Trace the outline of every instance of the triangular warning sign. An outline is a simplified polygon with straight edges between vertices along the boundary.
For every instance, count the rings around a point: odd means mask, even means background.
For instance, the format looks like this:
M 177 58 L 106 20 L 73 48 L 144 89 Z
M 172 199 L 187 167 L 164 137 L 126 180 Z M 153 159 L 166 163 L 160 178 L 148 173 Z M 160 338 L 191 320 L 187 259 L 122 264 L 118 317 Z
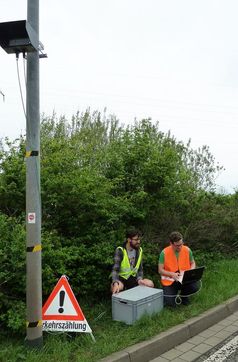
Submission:
M 92 332 L 77 301 L 73 292 L 68 282 L 67 278 L 63 275 L 59 280 L 42 309 L 43 330 L 60 331 L 90 332 Z
M 85 318 L 79 305 L 69 284 L 66 276 L 62 276 L 56 285 L 42 309 L 43 314 L 42 319 L 45 320 L 84 320 Z

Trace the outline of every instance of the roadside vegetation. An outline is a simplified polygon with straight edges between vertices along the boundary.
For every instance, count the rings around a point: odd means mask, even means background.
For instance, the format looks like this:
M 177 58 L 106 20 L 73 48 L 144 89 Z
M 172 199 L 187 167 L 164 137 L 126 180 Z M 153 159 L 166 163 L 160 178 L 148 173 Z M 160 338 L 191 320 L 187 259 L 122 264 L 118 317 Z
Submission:
M 222 172 L 222 167 L 216 163 L 207 146 L 195 150 L 189 145 L 177 140 L 169 133 L 160 132 L 159 125 L 145 119 L 124 128 L 116 118 L 88 110 L 82 114 L 77 114 L 71 119 L 43 116 L 41 124 L 41 165 L 42 221 L 43 302 L 46 300 L 61 275 L 66 274 L 97 340 L 96 344 L 92 343 L 90 336 L 81 334 L 75 337 L 64 335 L 49 335 L 45 336 L 44 361 L 61 361 L 96 361 L 100 357 L 147 338 L 223 301 L 237 293 L 235 268 L 238 242 L 238 190 L 232 194 L 220 194 L 215 191 L 215 181 L 217 173 Z M 125 229 L 132 224 L 143 231 L 144 267 L 146 277 L 151 278 L 159 287 L 157 271 L 158 255 L 167 242 L 169 233 L 173 230 L 181 231 L 187 244 L 192 248 L 198 264 L 207 266 L 201 292 L 194 299 L 194 303 L 187 308 L 180 307 L 180 314 L 165 310 L 154 318 L 146 318 L 130 327 L 111 321 L 109 279 L 115 247 L 123 242 Z M 22 342 L 25 330 L 25 138 L 23 134 L 16 141 L 2 140 L 0 145 L 0 328 L 3 342 L 0 351 L 0 360 L 9 361 L 35 361 L 38 354 L 25 351 Z
M 89 335 L 81 333 L 77 334 L 71 333 L 66 334 L 56 333 L 44 333 L 44 348 L 40 351 L 33 351 L 24 347 L 24 336 L 14 336 L 5 332 L 0 341 L 0 360 L 6 362 L 19 362 L 23 361 L 34 362 L 41 360 L 45 362 L 93 362 L 136 343 L 146 340 L 159 333 L 190 318 L 198 315 L 210 308 L 223 302 L 238 293 L 237 259 L 219 259 L 206 255 L 205 260 L 198 255 L 198 259 L 203 260 L 206 264 L 206 270 L 203 278 L 201 290 L 191 298 L 193 302 L 188 306 L 178 306 L 176 310 L 170 310 L 165 308 L 158 314 L 151 317 L 146 316 L 131 326 L 125 324 L 120 322 L 114 322 L 111 318 L 111 304 L 109 298 L 96 304 L 92 304 L 84 299 L 79 299 L 79 302 L 96 340 L 95 344 Z M 155 286 L 159 287 L 158 282 Z

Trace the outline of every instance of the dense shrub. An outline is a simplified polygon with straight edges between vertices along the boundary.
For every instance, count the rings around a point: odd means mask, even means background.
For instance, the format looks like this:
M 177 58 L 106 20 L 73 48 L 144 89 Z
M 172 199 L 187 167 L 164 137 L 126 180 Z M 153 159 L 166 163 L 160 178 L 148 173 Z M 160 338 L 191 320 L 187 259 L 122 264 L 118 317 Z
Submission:
M 64 118 L 44 117 L 41 124 L 41 178 L 42 200 L 42 251 L 43 300 L 44 302 L 61 275 L 66 273 L 77 296 L 92 300 L 108 293 L 110 281 L 109 276 L 115 247 L 123 242 L 126 226 L 133 225 L 140 227 L 144 235 L 144 266 L 146 275 L 157 283 L 157 265 L 159 253 L 166 242 L 169 233 L 175 229 L 179 229 L 193 248 L 203 250 L 213 250 L 216 246 L 222 251 L 235 251 L 237 244 L 238 226 L 238 195 L 219 195 L 214 192 L 214 175 L 220 168 L 215 162 L 207 146 L 197 150 L 191 149 L 190 143 L 184 144 L 175 140 L 170 133 L 165 134 L 159 131 L 159 126 L 146 119 L 126 128 L 122 128 L 114 117 L 107 117 L 97 112 L 92 113 L 88 111 L 83 114 L 76 114 L 69 123 Z M 0 274 L 0 305 L 1 311 L 0 322 L 2 327 L 18 331 L 24 324 L 25 277 L 25 232 L 24 228 L 25 212 L 25 187 L 24 136 L 13 142 L 7 141 L 0 149 L 0 254 L 2 268 Z
M 24 314 L 25 288 L 25 281 L 26 277 L 25 266 L 25 234 L 24 227 L 19 223 L 18 223 L 16 218 L 5 216 L 7 215 L 0 214 L 0 260 L 1 264 L 0 273 L 0 321 L 1 321 L 0 325 L 15 330 L 23 327 L 25 319 Z

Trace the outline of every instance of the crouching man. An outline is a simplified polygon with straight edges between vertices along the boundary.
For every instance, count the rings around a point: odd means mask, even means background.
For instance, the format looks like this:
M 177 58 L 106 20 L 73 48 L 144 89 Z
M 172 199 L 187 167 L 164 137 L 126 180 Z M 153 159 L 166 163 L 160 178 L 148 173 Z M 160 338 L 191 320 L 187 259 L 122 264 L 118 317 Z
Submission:
M 152 281 L 148 279 L 143 279 L 142 250 L 140 244 L 140 240 L 141 236 L 139 231 L 134 229 L 129 229 L 126 234 L 126 239 L 122 246 L 117 247 L 115 251 L 114 260 L 114 264 L 112 270 L 112 279 L 111 290 L 112 294 L 118 293 L 123 290 L 130 289 L 139 285 L 150 287 L 155 287 Z
M 159 256 L 159 260 L 158 271 L 161 276 L 161 283 L 163 287 L 164 297 L 164 303 L 166 306 L 175 307 L 177 294 L 180 290 L 181 296 L 181 302 L 185 305 L 189 304 L 188 296 L 194 293 L 198 290 L 198 282 L 193 282 L 183 285 L 179 281 L 180 273 L 185 270 L 194 269 L 196 266 L 192 252 L 190 248 L 184 245 L 183 240 L 182 234 L 178 232 L 172 232 L 169 237 L 170 245 L 164 249 Z

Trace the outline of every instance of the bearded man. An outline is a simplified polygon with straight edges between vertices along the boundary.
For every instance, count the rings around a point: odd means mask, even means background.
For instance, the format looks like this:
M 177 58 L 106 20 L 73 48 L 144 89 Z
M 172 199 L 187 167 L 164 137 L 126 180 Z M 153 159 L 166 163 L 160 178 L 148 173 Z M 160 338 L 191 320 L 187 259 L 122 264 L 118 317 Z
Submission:
M 112 279 L 111 290 L 113 294 L 118 293 L 123 290 L 130 289 L 139 285 L 144 286 L 151 287 L 155 287 L 152 281 L 148 279 L 143 279 L 143 273 L 142 256 L 143 252 L 140 245 L 141 239 L 141 235 L 139 231 L 133 228 L 126 231 L 126 239 L 122 246 L 117 247 L 115 251 L 114 260 L 114 264 L 112 270 Z

